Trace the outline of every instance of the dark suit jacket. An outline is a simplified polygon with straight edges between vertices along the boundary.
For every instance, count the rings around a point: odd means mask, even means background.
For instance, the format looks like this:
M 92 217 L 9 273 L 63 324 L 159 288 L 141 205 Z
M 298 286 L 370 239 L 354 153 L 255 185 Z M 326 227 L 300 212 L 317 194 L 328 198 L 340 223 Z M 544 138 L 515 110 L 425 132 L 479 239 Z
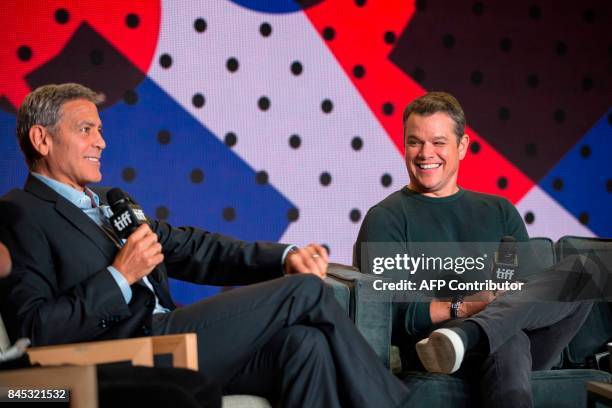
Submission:
M 40 345 L 137 336 L 149 334 L 151 315 L 155 304 L 153 293 L 141 284 L 132 284 L 133 296 L 129 304 L 126 303 L 118 286 L 106 268 L 113 262 L 118 250 L 102 229 L 82 211 L 30 174 L 23 190 L 13 190 L 0 200 L 0 238 L 8 247 L 14 260 L 14 270 L 10 277 L 0 282 L 1 312 L 12 340 L 19 336 L 29 337 L 35 345 Z M 286 245 L 259 242 L 249 243 L 190 227 L 174 228 L 164 222 L 154 221 L 151 226 L 158 236 L 166 259 L 149 277 L 163 305 L 170 308 L 174 307 L 168 292 L 168 276 L 185 281 L 218 285 L 244 285 L 282 276 L 281 258 Z

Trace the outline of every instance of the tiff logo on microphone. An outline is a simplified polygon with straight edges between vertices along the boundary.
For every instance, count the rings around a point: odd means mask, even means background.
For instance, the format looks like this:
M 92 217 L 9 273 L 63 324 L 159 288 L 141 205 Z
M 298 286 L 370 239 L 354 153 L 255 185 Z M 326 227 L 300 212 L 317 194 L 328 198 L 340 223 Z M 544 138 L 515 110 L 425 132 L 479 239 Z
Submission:
M 132 224 L 132 220 L 128 211 L 125 211 L 118 217 L 114 220 L 114 224 L 115 228 L 119 231 L 123 231 L 128 225 Z

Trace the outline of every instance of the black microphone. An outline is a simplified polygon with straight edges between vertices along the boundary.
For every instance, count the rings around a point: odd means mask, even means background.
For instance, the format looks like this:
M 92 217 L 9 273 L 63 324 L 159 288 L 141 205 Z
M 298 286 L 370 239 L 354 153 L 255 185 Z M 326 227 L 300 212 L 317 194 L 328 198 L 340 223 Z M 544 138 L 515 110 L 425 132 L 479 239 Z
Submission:
M 517 250 L 517 240 L 512 236 L 504 236 L 501 240 L 498 250 L 494 255 L 494 259 L 492 265 L 492 280 L 498 282 L 511 282 L 516 280 L 519 269 Z
M 139 206 L 128 197 L 126 193 L 119 188 L 113 188 L 108 191 L 106 197 L 113 213 L 109 220 L 114 232 L 122 239 L 127 239 L 129 235 L 141 225 L 149 223 L 141 207 Z

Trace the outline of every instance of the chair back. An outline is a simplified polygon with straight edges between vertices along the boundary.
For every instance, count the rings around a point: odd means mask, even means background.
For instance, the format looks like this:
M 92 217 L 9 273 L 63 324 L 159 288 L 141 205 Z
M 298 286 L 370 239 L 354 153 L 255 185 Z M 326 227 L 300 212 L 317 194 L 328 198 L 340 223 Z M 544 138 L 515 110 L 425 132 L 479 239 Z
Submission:
M 612 303 L 606 302 L 595 302 L 592 310 L 584 324 L 569 344 L 564 353 L 569 366 L 584 368 L 598 368 L 606 362 L 606 343 L 612 341 Z M 569 256 L 581 254 L 586 255 L 605 251 L 612 253 L 612 239 L 563 236 L 556 244 L 555 250 L 557 262 Z
M 519 272 L 518 277 L 523 278 L 528 278 L 536 274 L 553 266 L 555 262 L 554 249 L 554 244 L 552 240 L 548 238 L 539 237 L 529 238 L 529 246 L 526 251 L 520 251 L 519 250 L 519 255 L 524 255 L 529 259 L 525 259 L 523 256 L 519 256 Z

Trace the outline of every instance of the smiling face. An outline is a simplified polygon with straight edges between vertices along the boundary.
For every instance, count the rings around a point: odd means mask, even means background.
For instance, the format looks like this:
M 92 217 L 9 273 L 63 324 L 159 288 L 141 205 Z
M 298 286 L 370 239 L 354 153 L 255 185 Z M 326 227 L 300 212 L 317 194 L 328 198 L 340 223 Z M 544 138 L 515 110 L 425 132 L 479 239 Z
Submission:
M 465 156 L 469 142 L 469 137 L 462 134 L 458 144 L 455 132 L 455 123 L 449 115 L 443 112 L 438 112 L 427 116 L 412 113 L 407 119 L 404 130 L 405 152 L 406 164 L 410 178 L 409 188 L 414 191 L 431 197 L 444 197 L 452 195 L 458 191 L 457 178 L 459 163 Z
M 83 99 L 67 101 L 60 108 L 60 119 L 54 128 L 49 128 L 38 125 L 34 126 L 30 129 L 30 137 L 33 144 L 42 157 L 33 170 L 82 191 L 87 184 L 101 181 L 100 163 L 101 153 L 106 145 L 101 133 L 102 129 L 97 107 L 90 101 Z

